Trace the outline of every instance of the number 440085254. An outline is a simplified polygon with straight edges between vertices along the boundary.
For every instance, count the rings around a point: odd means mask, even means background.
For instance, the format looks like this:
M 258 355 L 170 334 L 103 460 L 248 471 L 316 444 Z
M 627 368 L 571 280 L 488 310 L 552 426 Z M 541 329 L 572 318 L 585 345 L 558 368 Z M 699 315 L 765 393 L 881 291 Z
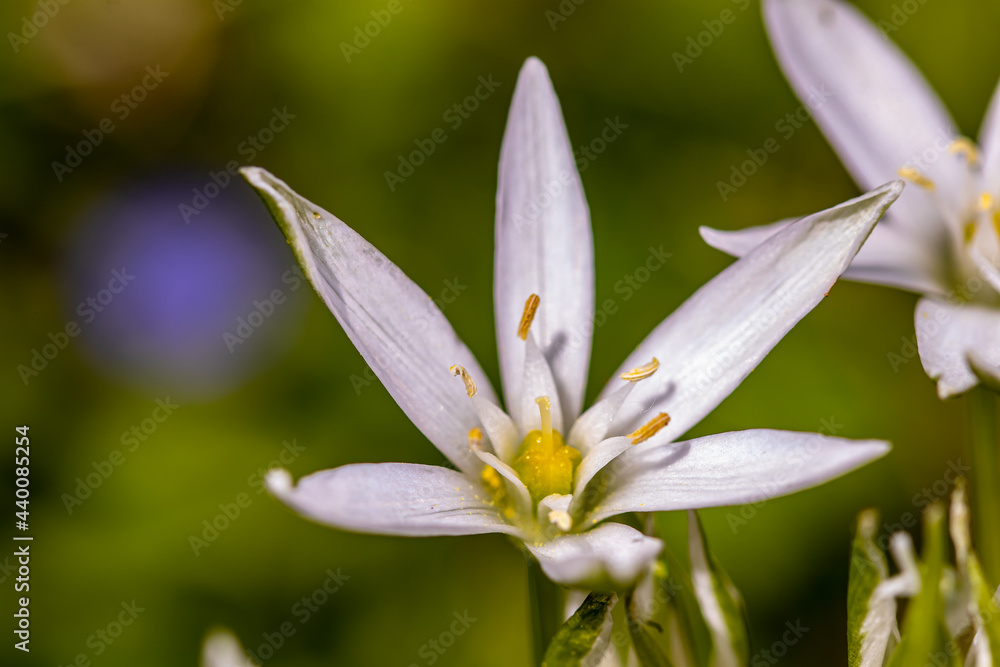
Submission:
M 20 437 L 16 437 L 15 465 L 16 483 L 16 505 L 21 511 L 16 512 L 17 519 L 26 524 L 28 519 L 29 473 L 29 457 L 30 451 L 29 447 L 28 426 L 20 426 L 15 429 Z

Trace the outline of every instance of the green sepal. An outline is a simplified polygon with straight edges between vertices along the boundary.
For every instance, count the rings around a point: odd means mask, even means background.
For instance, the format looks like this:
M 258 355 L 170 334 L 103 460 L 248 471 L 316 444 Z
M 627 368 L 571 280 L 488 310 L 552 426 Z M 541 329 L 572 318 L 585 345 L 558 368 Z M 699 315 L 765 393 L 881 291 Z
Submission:
M 594 592 L 589 594 L 583 603 L 576 611 L 557 631 L 547 649 L 541 667 L 578 667 L 593 654 L 606 649 L 606 642 L 600 641 L 605 628 L 612 623 L 611 611 L 618 597 L 613 593 L 602 593 Z
M 865 510 L 858 517 L 857 531 L 852 546 L 848 591 L 848 667 L 858 667 L 862 662 L 862 647 L 864 638 L 861 633 L 865 621 L 872 610 L 870 606 L 875 589 L 888 575 L 888 564 L 884 553 L 873 540 L 880 516 L 875 510 Z M 895 601 L 891 603 L 895 609 Z

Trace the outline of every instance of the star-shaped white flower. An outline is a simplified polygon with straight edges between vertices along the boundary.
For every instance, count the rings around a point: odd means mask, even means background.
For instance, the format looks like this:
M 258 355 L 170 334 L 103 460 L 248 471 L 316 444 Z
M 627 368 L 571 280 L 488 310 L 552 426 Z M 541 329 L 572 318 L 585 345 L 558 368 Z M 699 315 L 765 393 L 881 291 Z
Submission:
M 794 224 L 715 277 L 652 332 L 627 359 L 593 406 L 581 414 L 589 363 L 594 307 L 593 243 L 588 209 L 557 99 L 543 63 L 530 58 L 519 76 L 502 150 L 496 227 L 495 302 L 499 354 L 507 411 L 502 410 L 484 372 L 432 300 L 395 265 L 340 220 L 296 194 L 287 185 L 259 167 L 243 171 L 279 223 L 310 280 L 369 365 L 408 417 L 457 469 L 402 463 L 354 464 L 309 475 L 294 485 L 286 470 L 271 471 L 266 480 L 271 493 L 305 516 L 335 527 L 369 533 L 419 536 L 504 533 L 522 541 L 555 583 L 594 589 L 629 588 L 662 549 L 662 542 L 623 524 L 604 521 L 619 514 L 740 504 L 785 494 L 827 481 L 886 453 L 889 444 L 875 441 L 854 442 L 812 434 L 757 429 L 674 442 L 724 399 L 798 320 L 824 297 L 903 185 L 900 181 Z
M 764 0 L 764 19 L 779 63 L 800 98 L 807 100 L 813 117 L 860 187 L 865 190 L 900 175 L 920 186 L 909 188 L 874 232 L 844 276 L 859 281 L 896 287 L 923 295 L 916 308 L 915 321 L 919 356 L 926 372 L 936 382 L 941 399 L 964 393 L 983 380 L 1000 383 L 1000 208 L 1000 89 L 995 93 L 980 134 L 979 147 L 959 133 L 947 111 L 917 69 L 880 30 L 853 7 L 837 0 Z M 702 228 L 704 239 L 716 248 L 739 257 L 789 221 L 732 233 Z

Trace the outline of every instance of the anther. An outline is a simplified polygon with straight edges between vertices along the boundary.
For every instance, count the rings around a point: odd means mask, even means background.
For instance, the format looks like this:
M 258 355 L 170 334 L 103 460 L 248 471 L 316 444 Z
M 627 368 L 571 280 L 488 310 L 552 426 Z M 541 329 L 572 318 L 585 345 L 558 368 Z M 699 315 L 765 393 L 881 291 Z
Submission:
M 620 379 L 632 382 L 636 382 L 647 378 L 653 375 L 658 369 L 660 365 L 659 361 L 654 357 L 651 362 L 637 367 L 620 375 Z
M 979 210 L 984 212 L 989 211 L 993 208 L 994 204 L 994 199 L 992 195 L 988 192 L 984 192 L 980 194 L 978 202 Z
M 969 139 L 965 137 L 958 137 L 949 145 L 948 149 L 949 153 L 956 155 L 960 155 L 966 158 L 970 165 L 975 166 L 979 163 L 979 151 L 975 144 Z
M 646 441 L 667 425 L 670 421 L 670 416 L 666 413 L 659 413 L 657 416 L 627 436 L 633 445 Z
M 481 449 L 481 445 L 483 438 L 483 431 L 478 427 L 473 427 L 468 433 L 468 438 L 470 449 L 475 450 Z
M 898 170 L 899 176 L 914 183 L 919 186 L 932 191 L 935 187 L 935 183 L 924 175 L 918 170 L 912 167 L 903 167 Z
M 523 340 L 527 340 L 528 333 L 540 302 L 540 297 L 536 294 L 531 294 L 527 300 L 524 309 L 517 333 L 518 337 Z
M 451 373 L 455 376 L 461 376 L 466 388 L 467 393 L 470 398 L 475 396 L 477 393 L 477 388 L 474 381 L 464 367 L 457 365 L 450 366 Z

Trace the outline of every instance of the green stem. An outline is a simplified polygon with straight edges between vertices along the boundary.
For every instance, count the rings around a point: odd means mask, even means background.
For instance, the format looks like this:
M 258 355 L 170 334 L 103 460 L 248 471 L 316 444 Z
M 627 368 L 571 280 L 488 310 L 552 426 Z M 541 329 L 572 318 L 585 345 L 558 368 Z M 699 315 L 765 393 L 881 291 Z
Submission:
M 548 579 L 535 559 L 528 556 L 527 561 L 529 596 L 535 664 L 541 665 L 547 648 L 560 625 L 562 617 L 562 596 L 560 588 Z
M 995 585 L 1000 581 L 1000 440 L 998 436 L 997 407 L 995 394 L 989 389 L 979 385 L 970 392 L 969 399 L 971 410 L 972 467 L 973 478 L 972 483 L 974 500 L 973 515 L 975 521 L 978 550 L 988 577 Z

